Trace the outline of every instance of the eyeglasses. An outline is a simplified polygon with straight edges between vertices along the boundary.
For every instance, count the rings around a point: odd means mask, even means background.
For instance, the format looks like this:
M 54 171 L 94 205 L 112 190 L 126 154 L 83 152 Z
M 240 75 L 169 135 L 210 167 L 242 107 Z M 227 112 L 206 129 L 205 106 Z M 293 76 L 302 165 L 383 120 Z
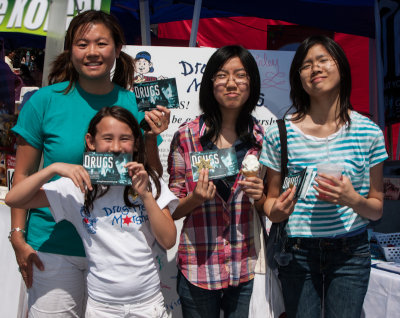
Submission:
M 334 63 L 333 59 L 326 58 L 322 58 L 316 62 L 315 65 L 319 68 L 321 68 L 325 70 L 329 69 Z M 307 74 L 311 72 L 313 68 L 314 64 L 315 63 L 309 62 L 308 62 L 304 64 L 298 70 L 300 74 Z
M 240 72 L 236 73 L 231 76 L 228 74 L 224 72 L 218 72 L 212 79 L 212 80 L 216 86 L 226 86 L 228 82 L 232 79 L 238 86 L 241 85 L 245 85 L 249 84 L 249 77 L 246 72 Z

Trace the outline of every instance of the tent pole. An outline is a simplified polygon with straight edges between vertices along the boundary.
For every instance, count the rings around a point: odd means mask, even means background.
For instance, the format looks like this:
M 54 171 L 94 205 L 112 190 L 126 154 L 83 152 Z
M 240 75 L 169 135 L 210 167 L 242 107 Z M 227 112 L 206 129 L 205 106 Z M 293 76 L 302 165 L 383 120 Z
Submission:
M 42 81 L 42 86 L 47 86 L 48 84 L 47 80 L 49 73 L 50 69 L 50 65 L 57 55 L 58 56 L 64 49 L 64 44 L 65 30 L 67 18 L 67 9 L 68 1 L 62 0 L 53 0 L 49 1 L 50 5 L 48 12 L 48 27 L 46 39 L 44 62 L 44 65 Z
M 376 71 L 377 93 L 378 121 L 377 123 L 384 132 L 385 129 L 385 111 L 384 106 L 385 108 L 384 101 L 384 80 L 382 60 L 381 49 L 381 23 L 380 18 L 379 5 L 377 0 L 374 1 L 375 23 L 375 38 L 376 60 L 375 58 L 376 66 Z
M 376 40 L 369 37 L 369 111 L 372 120 L 377 124 L 379 120 L 378 107 L 378 93 L 377 80 L 376 82 L 377 76 L 377 55 Z
M 375 31 L 375 52 L 376 74 L 376 88 L 377 96 L 376 100 L 377 108 L 377 123 L 384 133 L 385 131 L 385 114 L 384 91 L 384 76 L 382 55 L 381 48 L 382 39 L 381 38 L 381 23 L 379 7 L 378 0 L 374 0 L 374 5 Z M 387 131 L 387 147 L 389 159 L 393 159 L 393 149 L 392 126 L 388 124 Z
M 142 45 L 145 45 L 150 46 L 151 44 L 150 31 L 150 27 L 149 6 L 149 1 L 147 0 L 139 0 L 140 17 L 141 31 Z
M 201 9 L 202 0 L 196 0 L 195 2 L 194 11 L 193 15 L 191 32 L 190 36 L 189 47 L 195 47 L 196 45 L 197 34 L 199 22 L 200 15 Z

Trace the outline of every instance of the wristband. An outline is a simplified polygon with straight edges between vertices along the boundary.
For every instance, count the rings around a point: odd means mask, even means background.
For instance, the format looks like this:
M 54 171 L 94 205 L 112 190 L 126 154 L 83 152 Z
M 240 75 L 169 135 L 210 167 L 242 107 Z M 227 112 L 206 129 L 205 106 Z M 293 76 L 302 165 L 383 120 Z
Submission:
M 26 231 L 18 227 L 14 228 L 12 228 L 9 233 L 8 238 L 11 242 L 11 237 L 14 232 L 22 232 L 24 235 L 26 232 Z

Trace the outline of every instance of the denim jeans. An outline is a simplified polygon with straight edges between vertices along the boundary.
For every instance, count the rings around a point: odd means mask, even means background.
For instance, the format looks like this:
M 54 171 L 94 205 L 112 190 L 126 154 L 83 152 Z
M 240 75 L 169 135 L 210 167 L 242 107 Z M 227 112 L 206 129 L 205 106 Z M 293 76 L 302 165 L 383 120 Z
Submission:
M 342 318 L 358 318 L 361 314 L 363 302 L 368 286 L 371 265 L 369 244 L 366 231 L 355 236 L 336 239 L 326 238 L 289 238 L 287 244 L 287 251 L 293 253 L 293 260 L 286 267 L 279 267 L 279 277 L 281 281 L 287 317 L 306 318 L 331 318 L 335 317 Z
M 236 287 L 229 287 L 225 289 L 215 290 L 209 290 L 197 287 L 189 282 L 179 270 L 178 272 L 177 285 L 177 289 L 182 307 L 182 313 L 184 318 L 219 318 L 221 308 L 224 312 L 224 318 L 243 318 L 248 317 L 249 309 L 249 305 L 253 287 L 253 280 L 243 283 Z

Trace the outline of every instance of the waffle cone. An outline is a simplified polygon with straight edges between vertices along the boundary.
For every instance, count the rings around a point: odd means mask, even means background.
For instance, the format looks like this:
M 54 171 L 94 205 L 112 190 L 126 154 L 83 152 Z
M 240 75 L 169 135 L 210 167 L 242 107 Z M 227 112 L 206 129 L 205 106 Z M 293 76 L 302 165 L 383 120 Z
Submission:
M 242 169 L 242 174 L 246 177 L 254 177 L 258 175 L 258 171 L 246 171 Z

